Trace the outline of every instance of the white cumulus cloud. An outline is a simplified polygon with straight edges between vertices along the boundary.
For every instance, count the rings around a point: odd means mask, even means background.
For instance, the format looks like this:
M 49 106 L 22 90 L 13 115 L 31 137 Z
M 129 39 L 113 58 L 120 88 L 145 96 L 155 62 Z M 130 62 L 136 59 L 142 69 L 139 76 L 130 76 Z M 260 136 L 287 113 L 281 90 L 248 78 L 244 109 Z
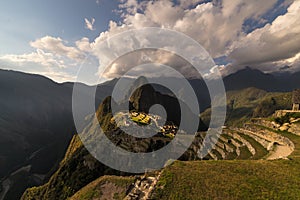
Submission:
M 272 12 L 278 0 L 266 0 L 268 1 L 254 0 L 249 1 L 241 0 L 214 0 L 210 2 L 203 0 L 179 0 L 175 3 L 170 0 L 151 0 L 147 1 L 129 0 L 121 0 L 117 13 L 120 13 L 121 18 L 119 22 L 110 21 L 108 30 L 100 33 L 98 37 L 92 41 L 85 37 L 77 41 L 72 45 L 58 37 L 45 36 L 29 44 L 37 50 L 31 54 L 17 55 L 7 55 L 0 58 L 17 62 L 24 62 L 24 60 L 31 60 L 31 62 L 41 63 L 46 66 L 51 64 L 65 66 L 70 66 L 70 62 L 66 62 L 66 58 L 78 63 L 84 59 L 87 53 L 112 57 L 124 48 L 134 47 L 136 41 L 126 44 L 110 44 L 108 51 L 98 48 L 101 43 L 107 39 L 117 34 L 128 30 L 149 27 L 159 27 L 171 29 L 186 34 L 201 44 L 209 53 L 214 58 L 226 56 L 233 62 L 226 66 L 217 66 L 210 72 L 213 73 L 217 68 L 224 72 L 231 72 L 246 65 L 255 66 L 264 71 L 278 70 L 287 64 L 292 70 L 300 69 L 300 0 L 286 0 L 281 2 L 282 10 L 284 6 L 288 6 L 287 12 L 270 23 L 249 33 L 245 31 L 245 22 L 250 19 L 255 20 L 263 24 L 267 21 L 262 18 L 267 12 Z M 122 75 L 126 69 L 130 66 L 143 63 L 143 55 L 148 57 L 153 62 L 159 62 L 176 66 L 182 66 L 182 71 L 186 70 L 186 74 L 192 74 L 187 64 L 183 62 L 175 56 L 161 52 L 157 53 L 145 53 L 135 54 L 118 60 L 105 72 L 105 76 L 111 78 Z M 95 21 L 94 17 L 90 19 L 84 18 L 85 28 L 91 30 L 95 30 L 94 25 Z M 166 39 L 174 46 L 167 47 L 170 49 L 175 48 L 179 41 L 172 41 L 175 39 L 171 37 Z M 155 41 L 141 41 L 144 42 L 158 42 L 159 38 Z
M 118 33 L 131 29 L 147 27 L 162 27 L 175 30 L 186 34 L 201 44 L 210 54 L 213 58 L 225 55 L 232 50 L 233 44 L 249 36 L 243 31 L 244 21 L 251 18 L 258 19 L 273 7 L 278 0 L 269 0 L 263 2 L 259 0 L 246 1 L 242 0 L 221 0 L 204 3 L 200 3 L 204 1 L 197 0 L 181 1 L 177 4 L 170 0 L 156 1 L 152 0 L 148 1 L 124 0 L 120 7 L 124 13 L 122 15 L 123 19 L 123 23 L 110 22 L 109 30 L 102 32 L 93 44 L 95 53 L 97 50 L 97 44 Z M 114 69 L 112 75 L 118 74 L 118 70 Z M 175 48 L 177 42 L 173 42 Z M 120 67 L 120 75 L 123 69 Z M 174 59 L 172 56 L 168 59 Z M 168 39 L 172 42 L 172 38 Z
M 286 63 L 290 62 L 290 64 L 298 59 L 297 53 L 298 55 L 300 52 L 300 1 L 294 1 L 290 6 L 286 14 L 277 18 L 270 24 L 268 24 L 262 28 L 256 30 L 234 43 L 228 56 L 234 60 L 234 64 L 239 65 L 259 65 L 269 63 L 270 67 L 273 63 L 282 62 L 286 61 Z
M 49 36 L 45 36 L 45 37 L 38 39 L 30 43 L 31 46 L 37 49 L 41 49 L 52 53 L 56 55 L 62 56 L 71 59 L 79 61 L 83 59 L 84 59 L 85 55 L 79 50 L 75 47 L 70 46 L 66 46 L 61 38 L 57 38 Z

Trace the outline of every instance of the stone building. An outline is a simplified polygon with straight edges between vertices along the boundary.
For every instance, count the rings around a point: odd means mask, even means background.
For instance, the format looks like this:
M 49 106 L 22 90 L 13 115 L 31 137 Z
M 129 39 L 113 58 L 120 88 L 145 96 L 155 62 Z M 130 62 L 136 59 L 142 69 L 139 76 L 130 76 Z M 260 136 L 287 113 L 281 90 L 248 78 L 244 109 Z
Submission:
M 300 89 L 297 89 L 293 91 L 293 111 L 299 111 L 300 109 Z

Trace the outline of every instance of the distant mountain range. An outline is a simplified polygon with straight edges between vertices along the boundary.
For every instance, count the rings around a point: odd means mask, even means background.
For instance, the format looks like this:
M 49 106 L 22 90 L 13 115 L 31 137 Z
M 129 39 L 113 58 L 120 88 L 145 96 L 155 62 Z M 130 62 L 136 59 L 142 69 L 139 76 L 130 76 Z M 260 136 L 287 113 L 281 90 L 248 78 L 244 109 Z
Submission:
M 246 68 L 224 77 L 224 83 L 227 91 L 234 90 L 238 90 L 246 88 L 253 87 L 264 90 L 270 92 L 286 92 L 291 91 L 295 89 L 300 88 L 300 72 L 292 73 L 293 74 L 288 73 L 276 74 L 267 74 L 260 71 L 256 69 L 252 69 L 248 67 Z
M 73 83 L 68 83 L 58 84 L 49 79 L 39 75 L 35 75 L 12 71 L 0 70 L 0 180 L 4 181 L 4 177 L 9 178 L 11 173 L 25 166 L 30 166 L 30 170 L 24 174 L 11 181 L 10 186 L 5 199 L 17 199 L 23 192 L 25 188 L 45 182 L 52 172 L 56 169 L 59 162 L 62 158 L 71 138 L 76 131 L 74 125 L 72 114 L 72 95 Z M 287 92 L 300 87 L 300 72 L 289 74 L 281 74 L 277 75 L 269 74 L 248 67 L 244 69 L 224 77 L 224 84 L 227 91 L 236 91 L 247 88 L 252 87 L 264 90 L 270 92 Z M 210 105 L 210 101 L 207 88 L 203 80 L 199 79 L 188 80 L 195 91 L 200 103 L 201 111 L 206 110 Z M 97 90 L 95 107 L 98 108 L 98 106 L 106 97 L 111 95 L 111 92 L 118 79 L 115 79 L 98 85 Z M 96 86 L 89 86 L 82 84 L 81 86 L 87 90 L 92 90 Z M 155 88 L 165 94 L 170 93 L 157 85 Z

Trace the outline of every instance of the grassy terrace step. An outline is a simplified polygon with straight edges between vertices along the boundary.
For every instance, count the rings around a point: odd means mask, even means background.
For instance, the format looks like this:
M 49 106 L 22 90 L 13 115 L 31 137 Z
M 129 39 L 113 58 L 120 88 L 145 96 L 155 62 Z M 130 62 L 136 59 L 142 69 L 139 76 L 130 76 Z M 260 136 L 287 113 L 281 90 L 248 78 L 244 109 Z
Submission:
M 222 156 L 217 150 L 213 149 L 212 148 L 211 153 L 214 154 L 217 158 L 219 160 L 223 160 Z
M 237 134 L 238 134 L 249 142 L 256 151 L 255 155 L 250 159 L 252 159 L 257 160 L 255 159 L 260 159 L 264 157 L 268 154 L 268 151 L 258 142 L 251 137 L 240 132 L 237 132 Z
M 230 153 L 227 152 L 226 159 L 227 160 L 235 160 L 233 159 L 241 160 L 245 160 L 250 159 L 252 155 L 251 153 L 246 146 L 243 146 L 239 147 L 240 151 L 240 155 L 238 156 L 236 153 L 236 151 L 237 147 L 232 143 L 228 143 L 225 145 L 227 145 L 234 149 L 234 152 Z M 227 140 L 235 141 L 237 144 L 242 145 L 244 144 L 240 141 L 228 135 L 223 133 L 221 136 L 222 138 L 221 142 L 222 140 L 223 144 L 225 140 L 223 140 L 223 138 Z
M 287 132 L 278 131 L 261 126 L 261 127 L 275 132 L 291 140 L 295 146 L 295 151 L 288 157 L 292 160 L 276 160 L 272 161 L 264 160 L 237 160 L 207 161 L 181 162 L 177 161 L 163 170 L 162 174 L 153 196 L 153 199 L 194 199 L 268 199 L 299 199 L 300 195 L 300 136 Z M 256 159 L 264 157 L 269 152 L 263 146 L 250 137 L 241 133 L 237 133 L 242 137 L 248 141 L 256 150 L 256 155 L 250 159 Z M 247 147 L 240 147 L 241 153 L 238 159 L 246 159 L 252 156 Z
M 232 140 L 230 141 L 234 140 L 237 141 L 235 139 L 226 134 L 223 134 L 221 135 L 219 141 L 220 139 L 223 143 L 225 141 L 221 140 L 224 138 L 225 139 L 228 141 L 228 140 Z M 234 149 L 236 149 L 236 147 L 233 143 L 229 143 L 227 142 L 227 145 Z M 241 142 L 239 141 L 236 143 L 241 144 Z
M 233 160 L 237 158 L 239 156 L 235 153 L 237 152 L 230 152 L 232 153 L 228 153 L 226 156 L 225 160 Z
M 295 159 L 300 159 L 300 136 L 298 136 L 294 134 L 287 131 L 281 131 L 269 128 L 270 127 L 266 127 L 261 125 L 256 125 L 255 123 L 255 126 L 269 130 L 279 134 L 289 139 L 294 143 L 295 147 L 294 151 L 292 153 L 288 158 Z
M 251 159 L 252 155 L 251 153 L 246 146 L 242 146 L 244 147 L 240 147 L 240 155 L 235 159 L 240 160 L 246 160 Z
M 178 161 L 164 169 L 152 199 L 159 199 L 163 200 L 170 199 L 177 199 L 194 200 L 201 199 L 205 200 L 216 199 L 291 199 L 299 199 L 300 189 L 300 179 L 299 160 L 292 161 L 288 160 L 269 161 L 265 160 L 245 160 L 241 161 L 236 160 L 232 161 L 208 161 L 180 162 Z
M 233 155 L 230 155 L 226 158 L 229 160 L 233 159 L 242 160 L 253 159 L 257 159 L 261 156 L 263 157 L 267 153 L 263 146 L 257 142 L 252 138 L 251 138 L 248 136 L 243 134 L 245 137 L 242 136 L 241 133 L 236 133 L 238 134 L 245 139 L 252 145 L 255 143 L 256 146 L 252 146 L 256 149 L 259 148 L 264 148 L 262 149 L 261 150 L 261 155 L 256 155 L 255 157 L 251 158 L 252 156 L 251 152 L 250 152 L 246 146 L 242 146 L 238 149 L 240 149 L 240 154 L 238 157 L 236 154 L 235 158 Z M 234 141 L 239 144 L 242 145 L 244 144 L 240 141 L 226 134 L 222 134 L 222 137 L 227 139 L 230 140 Z M 227 144 L 235 148 L 236 150 L 236 146 L 231 143 L 232 144 Z
M 244 143 L 239 140 L 230 136 L 230 135 L 222 133 L 224 134 L 220 135 L 229 140 L 233 140 L 237 142 L 238 144 L 243 145 L 243 144 Z M 232 145 L 233 145 L 233 144 L 232 143 Z
M 223 148 L 226 153 L 228 153 L 235 152 L 237 148 L 236 146 L 235 146 L 231 143 L 226 142 L 222 141 L 222 145 L 223 144 L 221 148 Z
M 218 160 L 222 160 L 225 159 L 229 160 L 236 159 L 237 157 L 236 151 L 237 147 L 231 143 L 229 143 L 225 140 L 234 140 L 236 143 L 241 144 L 243 144 L 239 141 L 238 141 L 226 134 L 222 134 L 218 141 L 215 145 L 215 148 L 210 152 L 213 154 L 217 157 Z M 225 153 L 225 158 L 223 158 L 220 151 L 224 151 L 222 152 Z M 226 145 L 226 147 L 224 150 L 224 145 Z M 233 152 L 229 151 L 231 148 Z M 210 157 L 212 156 L 209 157 L 212 159 L 214 159 Z

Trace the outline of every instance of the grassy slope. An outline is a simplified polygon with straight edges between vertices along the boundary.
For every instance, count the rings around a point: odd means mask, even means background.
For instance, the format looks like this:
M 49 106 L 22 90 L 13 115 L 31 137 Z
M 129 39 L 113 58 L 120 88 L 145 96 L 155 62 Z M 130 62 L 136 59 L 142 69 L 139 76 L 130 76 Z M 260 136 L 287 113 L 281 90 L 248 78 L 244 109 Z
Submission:
M 249 88 L 241 90 L 235 91 L 230 91 L 226 93 L 227 97 L 227 112 L 226 125 L 231 126 L 239 126 L 253 117 L 267 117 L 274 113 L 275 110 L 286 109 L 290 109 L 292 104 L 291 97 L 292 93 L 267 92 L 256 88 Z M 206 124 L 208 124 L 211 110 L 208 109 L 202 113 L 201 117 Z
M 289 156 L 290 160 L 281 160 L 271 161 L 261 160 L 251 161 L 253 160 L 240 161 L 236 160 L 232 161 L 211 161 L 189 162 L 177 162 L 163 170 L 163 172 L 157 188 L 155 192 L 154 199 L 230 199 L 300 199 L 300 137 L 287 132 L 278 132 L 293 141 L 296 148 L 294 152 Z
M 88 200 L 97 198 L 104 199 L 102 198 L 113 199 L 122 199 L 126 196 L 126 192 L 129 187 L 134 181 L 134 177 L 127 177 L 107 176 L 103 176 L 89 184 L 83 188 L 70 198 L 68 199 L 71 200 Z
M 282 136 L 286 137 L 291 140 L 294 144 L 295 145 L 295 149 L 294 150 L 290 156 L 287 157 L 292 160 L 297 160 L 299 159 L 300 161 L 300 137 L 287 131 L 282 131 L 276 130 L 278 131 L 275 131 L 277 133 L 282 135 Z M 271 129 L 270 128 L 259 125 L 256 126 L 262 127 L 269 130 L 273 131 L 275 130 Z M 299 123 L 298 127 L 300 125 Z
M 256 141 L 251 137 L 247 135 L 245 135 L 241 133 L 238 134 L 245 139 L 255 148 L 256 152 L 254 156 L 250 158 L 254 160 L 262 158 L 268 154 L 268 152 L 261 144 Z
M 278 161 L 267 161 L 261 160 L 259 161 L 216 161 L 194 162 L 177 162 L 165 169 L 159 182 L 158 188 L 162 185 L 163 189 L 156 189 L 155 199 L 240 199 L 299 199 L 300 191 L 300 178 L 299 161 L 293 161 L 293 162 L 284 160 Z

